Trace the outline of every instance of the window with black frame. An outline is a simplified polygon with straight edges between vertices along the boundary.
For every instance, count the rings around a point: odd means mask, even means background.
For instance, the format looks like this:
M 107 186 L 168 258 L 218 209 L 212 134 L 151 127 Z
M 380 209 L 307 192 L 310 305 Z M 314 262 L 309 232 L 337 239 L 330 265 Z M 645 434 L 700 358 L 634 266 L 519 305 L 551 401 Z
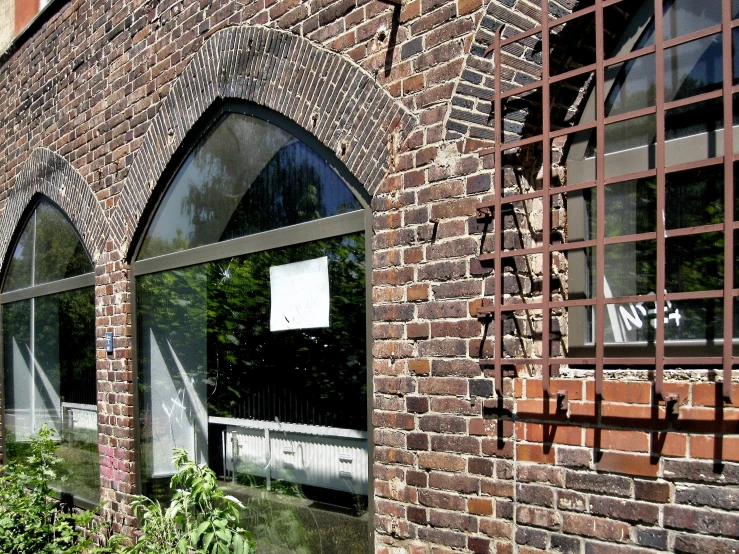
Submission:
M 221 111 L 176 171 L 146 229 L 134 262 L 137 332 L 141 468 L 143 492 L 152 497 L 167 497 L 173 448 L 182 448 L 217 472 L 221 487 L 244 502 L 243 525 L 254 533 L 263 551 L 344 553 L 365 552 L 369 549 L 368 490 L 369 486 L 367 376 L 366 202 L 326 160 L 332 158 L 307 134 L 272 112 L 241 105 Z
M 7 459 L 12 460 L 27 455 L 30 437 L 45 425 L 54 431 L 53 439 L 59 443 L 58 455 L 64 460 L 59 472 L 65 480 L 52 484 L 62 495 L 71 496 L 74 503 L 88 507 L 99 503 L 99 463 L 97 433 L 97 402 L 95 337 L 94 273 L 90 258 L 72 225 L 56 206 L 42 198 L 35 206 L 16 242 L 7 263 L 0 300 L 2 307 L 4 394 L 4 434 Z

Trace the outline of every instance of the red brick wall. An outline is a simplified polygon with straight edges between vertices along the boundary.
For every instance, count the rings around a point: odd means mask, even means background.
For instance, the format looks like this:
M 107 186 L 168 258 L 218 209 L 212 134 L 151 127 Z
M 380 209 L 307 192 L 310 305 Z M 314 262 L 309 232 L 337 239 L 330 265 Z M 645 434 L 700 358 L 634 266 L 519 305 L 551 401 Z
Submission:
M 536 11 L 523 0 L 414 0 L 400 7 L 377 0 L 175 0 L 67 2 L 0 67 L 0 160 L 0 202 L 4 209 L 24 164 L 36 147 L 46 147 L 69 162 L 94 194 L 112 228 L 96 268 L 100 445 L 105 515 L 117 529 L 134 525 L 129 505 L 136 473 L 131 286 L 127 257 L 138 221 L 121 220 L 123 192 L 130 183 L 139 183 L 142 203 L 149 199 L 155 183 L 130 174 L 147 136 L 157 136 L 153 124 L 177 79 L 211 36 L 226 27 L 262 25 L 288 31 L 364 70 L 418 120 L 407 134 L 388 124 L 385 139 L 361 146 L 379 151 L 390 171 L 373 194 L 373 325 L 375 538 L 380 553 L 519 552 L 621 553 L 654 549 L 675 552 L 732 552 L 739 548 L 739 409 L 720 403 L 720 386 L 706 381 L 708 372 L 669 375 L 667 388 L 681 393 L 677 416 L 668 416 L 645 377 L 615 372 L 608 376 L 603 398 L 595 401 L 591 376 L 562 379 L 555 387 L 569 390 L 569 410 L 557 413 L 553 400 L 542 399 L 541 382 L 524 367 L 505 379 L 505 399 L 494 399 L 490 372 L 477 363 L 483 335 L 492 333 L 473 315 L 483 296 L 493 297 L 491 273 L 475 262 L 483 232 L 475 216 L 475 204 L 490 197 L 493 159 L 480 150 L 490 144 L 490 63 L 481 56 L 500 20 L 531 21 Z M 106 329 L 116 332 L 115 355 L 105 355 L 103 337 Z

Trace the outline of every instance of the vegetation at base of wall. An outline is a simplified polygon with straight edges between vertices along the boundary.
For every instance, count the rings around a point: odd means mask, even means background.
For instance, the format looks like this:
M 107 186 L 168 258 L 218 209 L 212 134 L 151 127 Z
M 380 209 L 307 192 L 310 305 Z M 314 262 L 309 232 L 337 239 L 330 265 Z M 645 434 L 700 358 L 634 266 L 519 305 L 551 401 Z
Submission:
M 50 483 L 59 481 L 58 467 L 62 461 L 56 454 L 58 446 L 52 439 L 55 432 L 44 425 L 38 433 L 31 437 L 27 456 L 21 457 L 0 468 L 0 552 L 11 554 L 71 554 L 75 553 L 100 554 L 112 553 L 121 539 L 115 539 L 105 547 L 94 546 L 92 537 L 101 527 L 94 522 L 94 511 L 75 511 L 54 499 Z
M 165 509 L 158 501 L 142 496 L 134 497 L 133 505 L 141 527 L 141 532 L 135 544 L 122 550 L 123 554 L 253 554 L 254 543 L 249 532 L 238 525 L 240 517 L 239 511 L 244 506 L 236 498 L 226 495 L 219 489 L 215 473 L 204 464 L 199 465 L 190 460 L 185 449 L 176 449 L 174 453 L 174 464 L 177 471 L 171 480 L 171 487 L 174 492 L 169 506 Z
M 108 538 L 106 547 L 93 544 L 93 538 L 103 527 L 95 522 L 95 512 L 74 510 L 53 498 L 52 484 L 63 480 L 58 470 L 63 461 L 56 452 L 59 447 L 52 439 L 54 431 L 44 425 L 36 435 L 31 436 L 26 454 L 0 468 L 0 552 L 8 554 L 222 554 L 254 554 L 254 543 L 249 532 L 238 526 L 242 504 L 237 499 L 226 495 L 219 489 L 214 472 L 205 466 L 190 461 L 186 450 L 178 449 L 174 451 L 174 463 L 177 470 L 170 483 L 174 492 L 170 505 L 164 509 L 160 503 L 141 496 L 134 497 L 133 504 L 142 529 L 134 545 L 124 546 L 130 539 L 120 534 Z

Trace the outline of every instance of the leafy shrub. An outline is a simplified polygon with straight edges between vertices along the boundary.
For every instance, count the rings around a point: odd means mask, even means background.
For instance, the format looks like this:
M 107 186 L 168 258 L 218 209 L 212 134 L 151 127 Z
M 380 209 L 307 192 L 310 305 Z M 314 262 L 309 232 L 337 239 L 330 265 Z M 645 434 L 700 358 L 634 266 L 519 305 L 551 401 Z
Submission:
M 134 497 L 133 505 L 141 527 L 141 532 L 135 544 L 122 550 L 125 554 L 254 554 L 254 543 L 249 532 L 239 526 L 241 502 L 234 497 L 224 495 L 218 486 L 215 473 L 204 464 L 199 465 L 190 460 L 186 451 L 182 449 L 175 449 L 173 459 L 177 471 L 171 480 L 171 487 L 174 492 L 170 505 L 165 510 L 158 501 L 141 496 Z
M 52 498 L 53 492 L 48 483 L 60 480 L 56 470 L 62 460 L 55 454 L 58 447 L 52 440 L 54 431 L 44 425 L 38 433 L 31 437 L 27 455 L 0 467 L 0 552 L 11 554 L 68 554 L 88 552 L 112 552 L 106 547 L 93 547 L 91 535 L 85 536 L 85 527 L 93 533 L 100 527 L 91 527 L 94 516 L 92 511 L 65 512 L 65 506 Z

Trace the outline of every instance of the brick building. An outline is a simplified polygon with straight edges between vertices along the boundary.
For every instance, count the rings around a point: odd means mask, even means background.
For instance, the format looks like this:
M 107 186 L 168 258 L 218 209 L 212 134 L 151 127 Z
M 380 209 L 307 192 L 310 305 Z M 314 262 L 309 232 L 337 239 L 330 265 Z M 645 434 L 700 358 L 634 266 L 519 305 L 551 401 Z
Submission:
M 131 494 L 166 497 L 173 447 L 182 447 L 217 472 L 224 488 L 245 501 L 245 520 L 260 544 L 290 552 L 501 553 L 739 552 L 739 426 L 733 336 L 737 333 L 734 241 L 739 203 L 734 194 L 735 124 L 736 0 L 402 0 L 54 0 L 40 4 L 0 2 L 0 13 L 16 15 L 0 55 L 0 237 L 3 374 L 2 456 L 21 456 L 32 432 L 45 423 L 56 429 L 69 478 L 59 489 L 68 500 L 84 507 L 103 501 L 102 517 L 132 534 Z

